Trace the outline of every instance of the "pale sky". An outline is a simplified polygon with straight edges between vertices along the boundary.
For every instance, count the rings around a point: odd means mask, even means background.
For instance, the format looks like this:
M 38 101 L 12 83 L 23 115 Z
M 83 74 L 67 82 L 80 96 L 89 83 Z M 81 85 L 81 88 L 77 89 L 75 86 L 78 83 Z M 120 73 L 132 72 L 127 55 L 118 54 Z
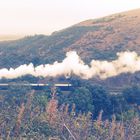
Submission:
M 49 34 L 53 32 L 70 26 L 77 23 L 88 19 L 92 19 L 105 16 L 111 14 L 118 12 L 125 11 L 133 9 L 140 8 L 140 0 L 0 0 L 0 34 L 20 34 L 24 35 L 43 34 Z

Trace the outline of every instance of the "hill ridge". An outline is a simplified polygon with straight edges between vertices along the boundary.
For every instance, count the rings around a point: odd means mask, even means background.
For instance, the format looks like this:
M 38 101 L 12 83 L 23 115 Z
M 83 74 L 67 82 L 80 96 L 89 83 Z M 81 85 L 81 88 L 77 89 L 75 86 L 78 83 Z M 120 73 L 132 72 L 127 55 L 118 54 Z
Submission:
M 32 63 L 36 66 L 41 64 L 52 63 L 57 60 L 58 61 L 62 61 L 64 58 L 67 51 L 75 50 L 80 56 L 87 64 L 93 59 L 106 60 L 111 60 L 116 58 L 116 54 L 117 52 L 129 50 L 130 51 L 136 51 L 140 56 L 140 9 L 136 9 L 138 10 L 133 10 L 125 12 L 115 14 L 102 18 L 94 20 L 88 20 L 89 23 L 85 26 L 83 25 L 86 23 L 82 22 L 74 25 L 70 27 L 53 33 L 49 36 L 42 35 L 30 36 L 19 40 L 13 41 L 0 42 L 0 68 L 8 68 L 12 67 L 14 68 L 19 66 L 19 65 Z M 139 78 L 136 80 L 135 76 L 140 77 L 138 73 L 131 76 L 119 76 L 116 78 L 122 80 L 126 79 L 125 80 L 131 81 L 127 83 L 137 82 Z M 114 79 L 113 77 L 113 81 L 111 78 L 109 83 L 113 83 Z M 93 25 L 86 26 L 93 22 L 94 21 Z M 121 81 L 117 83 L 122 83 Z

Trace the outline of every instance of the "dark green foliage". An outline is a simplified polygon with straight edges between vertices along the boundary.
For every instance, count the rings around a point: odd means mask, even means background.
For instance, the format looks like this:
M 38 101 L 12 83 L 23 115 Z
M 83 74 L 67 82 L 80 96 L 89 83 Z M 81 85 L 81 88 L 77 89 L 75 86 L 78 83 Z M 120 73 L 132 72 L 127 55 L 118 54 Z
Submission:
M 135 109 L 130 109 L 126 111 L 121 113 L 122 114 L 117 114 L 117 118 L 118 120 L 122 120 L 129 121 L 138 116 L 138 112 L 135 111 Z
M 123 91 L 123 95 L 126 100 L 129 104 L 135 104 L 140 105 L 140 87 L 138 86 L 135 86 L 128 88 Z
M 88 112 L 88 111 L 92 112 L 94 111 L 94 107 L 92 97 L 92 95 L 88 89 L 84 87 L 80 87 L 76 89 L 67 95 L 63 94 L 65 95 L 61 94 L 59 97 L 60 104 L 61 104 L 65 103 L 70 105 L 71 107 L 74 103 L 76 106 L 76 111 L 79 112 L 79 111 L 82 112 Z
M 9 90 L 5 92 L 7 93 L 3 95 L 5 96 L 4 97 L 7 103 L 10 105 L 13 104 L 11 105 L 17 104 L 15 105 L 20 105 L 22 103 L 27 101 L 27 96 L 26 95 L 31 92 L 31 91 L 30 87 L 26 87 L 17 85 L 18 86 L 11 86 L 13 85 L 9 86 Z
M 102 109 L 104 111 L 104 115 L 113 113 L 111 111 L 111 103 L 109 95 L 105 89 L 101 86 L 97 86 L 99 85 L 95 86 L 92 86 L 90 89 L 90 90 L 92 94 L 93 103 L 95 108 L 95 110 L 93 114 L 93 115 L 97 116 Z
M 46 122 L 34 121 L 33 124 L 32 128 L 34 132 L 38 132 L 38 133 L 43 134 L 46 136 L 44 137 L 53 136 L 56 134 L 56 130 L 53 128 Z
M 113 115 L 113 104 L 111 104 L 111 99 L 109 94 L 102 86 L 96 85 L 90 85 L 84 82 L 85 83 L 81 83 L 81 87 L 77 87 L 72 90 L 71 92 L 62 94 L 59 94 L 58 99 L 60 104 L 66 103 L 72 106 L 72 104 L 75 104 L 76 106 L 76 111 L 79 112 L 79 111 L 84 112 L 92 112 L 93 116 L 93 117 L 97 117 L 100 111 L 103 110 L 104 110 L 103 116 L 106 117 L 111 115 L 112 113 Z
M 112 109 L 112 113 L 115 114 L 116 112 L 120 114 L 123 112 L 127 111 L 129 109 L 129 105 L 127 103 L 125 99 L 122 95 L 113 95 L 110 97 Z
M 43 92 L 43 91 L 40 93 L 36 92 L 34 96 L 33 104 L 36 106 L 39 106 L 45 108 L 48 102 L 49 97 L 49 93 L 47 92 Z

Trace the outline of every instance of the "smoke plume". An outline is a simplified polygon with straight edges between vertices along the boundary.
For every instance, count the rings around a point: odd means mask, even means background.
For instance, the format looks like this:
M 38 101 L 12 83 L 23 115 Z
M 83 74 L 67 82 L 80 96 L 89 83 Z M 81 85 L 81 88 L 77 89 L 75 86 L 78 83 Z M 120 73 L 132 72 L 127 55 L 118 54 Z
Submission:
M 117 53 L 118 58 L 116 60 L 110 61 L 106 61 L 92 60 L 90 64 L 91 65 L 86 65 L 81 59 L 75 51 L 71 51 L 66 53 L 66 57 L 61 63 L 57 62 L 57 61 L 52 64 L 50 64 L 40 65 L 36 67 L 31 63 L 29 65 L 25 64 L 18 67 L 14 69 L 13 68 L 7 69 L 6 68 L 0 69 L 0 79 L 4 78 L 11 79 L 16 78 L 27 75 L 32 75 L 36 77 L 54 77 L 58 76 L 67 75 L 73 74 L 79 76 L 84 79 L 89 79 L 96 76 L 100 77 L 101 79 L 105 79 L 109 77 L 116 76 L 122 73 L 128 73 L 126 72 L 133 73 L 137 71 L 140 71 L 140 56 L 135 52 L 123 52 Z

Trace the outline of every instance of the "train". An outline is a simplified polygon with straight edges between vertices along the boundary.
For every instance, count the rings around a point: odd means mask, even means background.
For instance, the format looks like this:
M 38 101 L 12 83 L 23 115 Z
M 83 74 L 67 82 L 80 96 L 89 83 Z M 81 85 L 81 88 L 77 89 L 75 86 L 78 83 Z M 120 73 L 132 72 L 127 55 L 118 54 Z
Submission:
M 36 83 L 0 83 L 0 90 L 8 90 L 11 86 L 14 87 L 30 87 L 31 89 L 38 90 L 48 89 L 49 88 L 54 87 L 58 88 L 62 90 L 70 90 L 72 88 L 72 84 L 68 83 L 60 83 L 50 84 L 38 83 L 40 84 Z
M 49 89 L 53 87 L 55 87 L 63 91 L 71 91 L 73 87 L 75 87 L 73 84 L 69 83 L 55 83 L 51 84 L 53 83 L 49 84 L 39 83 L 40 84 L 36 83 L 0 83 L 0 90 L 9 90 L 11 86 L 12 87 L 28 87 L 34 90 L 42 90 Z M 111 95 L 114 95 L 121 94 L 124 88 L 122 87 L 112 88 L 114 87 L 110 88 L 111 87 L 107 88 L 107 89 Z

